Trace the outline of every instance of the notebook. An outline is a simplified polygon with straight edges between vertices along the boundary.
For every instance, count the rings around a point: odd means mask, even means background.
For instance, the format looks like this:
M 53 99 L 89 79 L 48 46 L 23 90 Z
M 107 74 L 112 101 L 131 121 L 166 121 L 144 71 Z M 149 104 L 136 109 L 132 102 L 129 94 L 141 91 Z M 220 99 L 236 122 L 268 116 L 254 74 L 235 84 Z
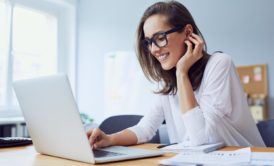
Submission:
M 220 142 L 219 143 L 211 144 L 206 144 L 198 146 L 188 146 L 183 143 L 175 144 L 161 148 L 161 151 L 168 152 L 180 153 L 181 152 L 199 152 L 208 153 L 219 149 L 225 146 L 224 143 Z

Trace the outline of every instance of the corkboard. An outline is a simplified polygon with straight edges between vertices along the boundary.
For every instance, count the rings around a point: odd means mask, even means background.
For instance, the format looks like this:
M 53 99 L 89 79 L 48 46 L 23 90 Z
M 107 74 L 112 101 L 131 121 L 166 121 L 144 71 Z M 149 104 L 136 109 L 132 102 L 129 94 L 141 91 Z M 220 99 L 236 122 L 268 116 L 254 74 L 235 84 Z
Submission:
M 266 97 L 268 94 L 268 84 L 267 69 L 267 65 L 265 64 L 260 64 L 258 65 L 240 66 L 237 67 L 237 70 L 242 84 L 245 92 L 250 95 L 257 94 L 264 94 Z M 258 68 L 260 68 L 261 72 L 261 80 L 258 76 Z M 247 77 L 249 77 L 249 82 L 247 81 Z M 249 83 L 244 83 L 244 82 L 248 82 Z

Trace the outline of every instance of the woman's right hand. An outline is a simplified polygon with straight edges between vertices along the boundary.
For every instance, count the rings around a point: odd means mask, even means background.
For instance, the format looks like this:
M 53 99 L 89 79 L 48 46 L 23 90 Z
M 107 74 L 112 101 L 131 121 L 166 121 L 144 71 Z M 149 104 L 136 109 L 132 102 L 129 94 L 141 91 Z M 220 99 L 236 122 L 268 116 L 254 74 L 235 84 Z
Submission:
M 192 65 L 196 63 L 197 61 L 203 57 L 203 52 L 204 42 L 202 38 L 198 35 L 194 33 L 191 33 L 185 41 L 185 43 L 187 47 L 187 49 L 185 53 L 179 60 L 176 65 L 177 70 L 176 71 L 177 73 L 175 74 L 184 74 L 188 75 L 188 72 Z M 193 45 L 195 46 L 193 49 Z
M 110 146 L 112 145 L 111 140 L 111 136 L 106 134 L 101 130 L 98 128 L 93 128 L 95 129 L 91 129 L 87 131 L 87 136 L 89 140 L 91 146 L 96 149 L 99 148 Z

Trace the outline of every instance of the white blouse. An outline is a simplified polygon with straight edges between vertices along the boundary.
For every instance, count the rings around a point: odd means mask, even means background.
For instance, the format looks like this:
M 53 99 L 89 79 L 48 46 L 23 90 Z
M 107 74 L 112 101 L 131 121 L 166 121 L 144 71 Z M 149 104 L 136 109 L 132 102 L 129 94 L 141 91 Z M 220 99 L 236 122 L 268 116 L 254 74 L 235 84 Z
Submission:
M 135 133 L 138 139 L 138 143 L 142 143 L 150 140 L 154 135 L 164 120 L 166 121 L 167 130 L 169 137 L 171 143 L 176 142 L 182 142 L 189 145 L 199 145 L 209 143 L 223 142 L 228 146 L 265 146 L 250 112 L 248 107 L 247 102 L 234 65 L 230 56 L 222 53 L 215 53 L 210 58 L 207 64 L 201 84 L 199 88 L 194 93 L 199 106 L 196 107 L 184 113 L 181 112 L 179 106 L 178 95 L 159 95 L 150 111 L 144 116 L 138 124 L 130 128 L 129 129 Z

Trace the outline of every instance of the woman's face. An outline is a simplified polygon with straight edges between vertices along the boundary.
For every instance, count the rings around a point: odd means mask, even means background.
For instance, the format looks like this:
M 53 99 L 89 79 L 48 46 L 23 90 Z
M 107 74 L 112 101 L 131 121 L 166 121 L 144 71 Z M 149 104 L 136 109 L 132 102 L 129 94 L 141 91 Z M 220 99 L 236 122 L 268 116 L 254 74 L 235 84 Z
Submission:
M 181 33 L 177 32 L 171 33 L 167 35 L 167 39 L 168 43 L 166 46 L 160 48 L 153 43 L 152 44 L 150 48 L 150 51 L 153 56 L 159 61 L 161 65 L 164 70 L 169 70 L 176 66 L 176 65 L 178 61 L 184 53 L 185 53 L 186 49 L 184 42 L 185 39 L 186 41 L 186 36 L 183 30 Z M 175 28 L 168 25 L 167 24 L 167 20 L 166 16 L 157 14 L 149 17 L 145 22 L 143 27 L 145 38 L 149 38 L 150 39 L 152 38 L 154 34 L 161 32 L 165 32 L 173 28 Z

